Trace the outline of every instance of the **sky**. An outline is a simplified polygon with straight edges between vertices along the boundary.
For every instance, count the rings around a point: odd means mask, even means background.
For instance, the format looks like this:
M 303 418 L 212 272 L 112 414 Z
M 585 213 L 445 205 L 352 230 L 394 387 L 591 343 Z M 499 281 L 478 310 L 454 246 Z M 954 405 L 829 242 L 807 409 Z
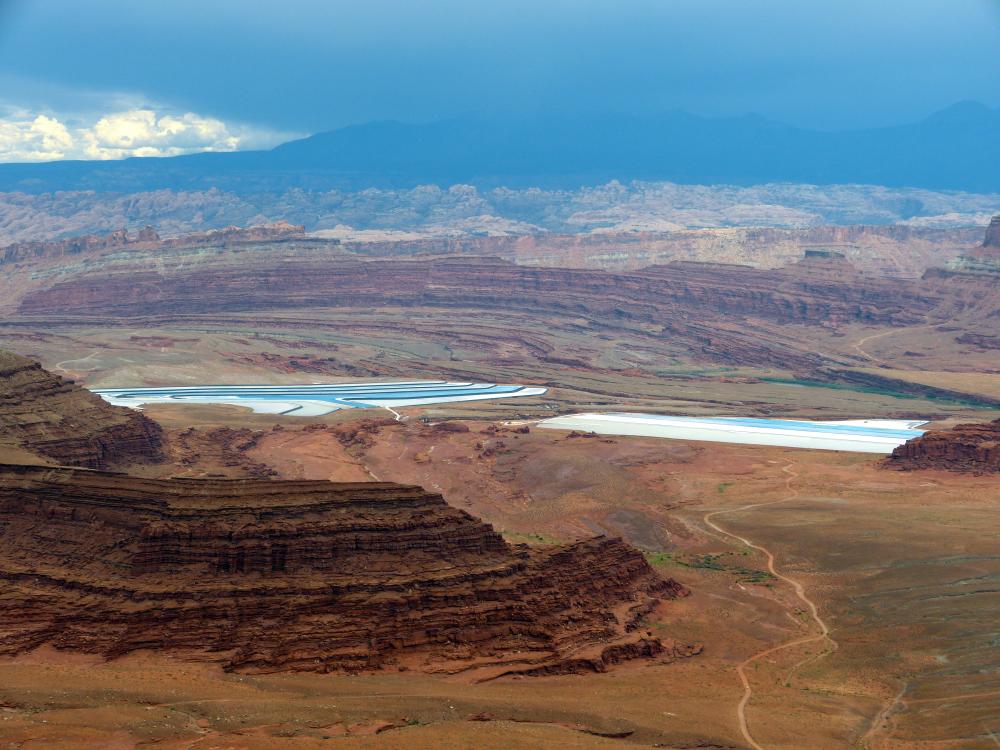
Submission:
M 430 121 L 470 114 L 516 116 L 608 113 L 648 114 L 678 109 L 709 116 L 759 115 L 805 127 L 833 130 L 908 123 L 960 101 L 973 100 L 1000 108 L 1000 0 L 356 0 L 0 0 L 0 161 L 31 161 L 73 158 L 100 159 L 270 147 L 291 138 L 373 120 Z

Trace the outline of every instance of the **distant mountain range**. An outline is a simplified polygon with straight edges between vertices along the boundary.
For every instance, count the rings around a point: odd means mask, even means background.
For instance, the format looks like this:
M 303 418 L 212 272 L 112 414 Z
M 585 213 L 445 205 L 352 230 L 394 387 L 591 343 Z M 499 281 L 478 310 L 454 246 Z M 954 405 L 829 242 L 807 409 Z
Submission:
M 298 188 L 312 190 L 382 188 L 406 188 L 421 184 L 569 188 L 613 180 L 666 180 L 679 183 L 748 185 L 781 182 L 827 185 L 847 183 L 979 192 L 1000 192 L 1000 111 L 970 101 L 952 106 L 917 123 L 885 128 L 829 132 L 798 128 L 757 117 L 709 118 L 678 112 L 654 116 L 537 117 L 532 119 L 469 117 L 424 124 L 377 122 L 352 126 L 286 143 L 267 151 L 198 154 L 166 158 L 132 158 L 119 161 L 72 161 L 0 165 L 0 191 L 38 193 L 60 190 L 86 190 L 127 193 L 160 189 L 197 190 L 214 187 L 241 194 Z

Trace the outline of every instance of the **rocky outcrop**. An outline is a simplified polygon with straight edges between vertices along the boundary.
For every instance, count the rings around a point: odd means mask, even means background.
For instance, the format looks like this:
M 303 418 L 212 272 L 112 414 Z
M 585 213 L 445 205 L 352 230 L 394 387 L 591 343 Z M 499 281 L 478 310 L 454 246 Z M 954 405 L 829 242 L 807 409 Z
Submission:
M 678 261 L 701 262 L 710 261 L 774 269 L 789 265 L 812 251 L 843 252 L 865 275 L 916 278 L 928 268 L 941 264 L 980 241 L 975 228 L 939 229 L 892 224 L 876 226 L 864 225 L 807 227 L 792 229 L 765 226 L 659 231 L 607 231 L 572 234 L 539 234 L 512 236 L 469 236 L 429 239 L 344 240 L 345 249 L 369 257 L 395 257 L 424 254 L 458 254 L 499 257 L 523 265 L 631 270 Z
M 924 287 L 935 292 L 942 301 L 938 311 L 941 316 L 951 319 L 960 316 L 968 317 L 974 324 L 984 322 L 990 333 L 997 327 L 992 322 L 1000 313 L 1000 215 L 993 218 L 988 228 L 982 245 L 952 260 L 946 267 L 928 269 L 923 276 Z
M 925 278 L 937 278 L 954 274 L 963 274 L 980 275 L 992 277 L 991 282 L 1000 279 L 1000 216 L 995 216 L 991 221 L 987 229 L 982 245 L 959 257 L 950 262 L 945 269 L 931 269 L 925 274 Z
M 249 454 L 260 442 L 266 433 L 245 428 L 218 427 L 210 429 L 189 428 L 168 433 L 166 449 L 169 464 L 186 472 L 186 476 L 198 476 L 204 471 L 204 467 L 211 467 L 210 476 L 266 478 L 277 476 L 278 472 L 263 462 L 252 459 Z
M 993 217 L 987 229 L 983 245 L 984 248 L 993 248 L 1000 249 L 1000 215 L 998 215 Z
M 289 670 L 374 670 L 389 667 L 451 672 L 479 668 L 481 676 L 604 669 L 626 658 L 689 654 L 691 649 L 663 641 L 638 627 L 644 613 L 687 592 L 677 581 L 660 579 L 639 552 L 617 539 L 598 537 L 563 546 L 538 548 L 508 545 L 491 527 L 418 487 L 383 483 L 340 484 L 318 481 L 147 479 L 81 470 L 3 465 L 0 480 L 0 653 L 17 654 L 43 645 L 112 657 L 143 649 L 218 661 L 228 669 L 258 672 Z
M 980 474 L 1000 472 L 1000 419 L 987 423 L 961 424 L 947 430 L 931 431 L 896 448 L 885 464 L 889 468 L 909 470 L 916 469 L 943 469 L 966 473 Z
M 15 446 L 66 465 L 102 468 L 138 461 L 156 461 L 161 459 L 161 429 L 157 424 L 137 412 L 124 408 L 111 406 L 94 394 L 46 371 L 36 362 L 0 349 L 0 443 Z
M 283 222 L 247 227 L 230 226 L 205 232 L 189 234 L 177 238 L 161 239 L 154 227 L 146 226 L 132 235 L 124 228 L 105 236 L 89 235 L 50 241 L 33 241 L 16 243 L 0 249 L 0 265 L 19 263 L 34 260 L 97 253 L 101 251 L 124 249 L 136 252 L 145 250 L 154 251 L 178 247 L 193 248 L 209 246 L 226 246 L 240 243 L 276 241 L 304 236 L 304 227 Z
M 224 246 L 243 243 L 271 242 L 304 237 L 304 227 L 283 221 L 273 223 L 243 227 L 232 225 L 220 229 L 188 234 L 166 240 L 160 244 L 165 248 L 213 246 L 218 245 Z
M 87 235 L 49 241 L 32 241 L 16 243 L 0 249 L 0 265 L 23 262 L 43 258 L 57 258 L 97 252 L 102 250 L 124 248 L 130 246 L 148 246 L 157 244 L 161 239 L 153 228 L 146 226 L 133 236 L 125 229 L 118 230 L 105 236 Z

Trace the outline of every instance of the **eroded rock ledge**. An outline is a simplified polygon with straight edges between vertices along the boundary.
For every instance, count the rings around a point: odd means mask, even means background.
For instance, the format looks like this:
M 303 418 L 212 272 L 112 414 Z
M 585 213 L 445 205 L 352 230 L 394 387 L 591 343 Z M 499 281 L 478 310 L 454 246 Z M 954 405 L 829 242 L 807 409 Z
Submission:
M 245 227 L 230 226 L 220 229 L 188 234 L 178 238 L 161 239 L 153 227 L 147 226 L 130 235 L 125 228 L 106 235 L 86 235 L 47 241 L 28 241 L 16 243 L 0 248 L 0 266 L 46 258 L 59 258 L 81 255 L 110 250 L 162 250 L 178 246 L 193 247 L 217 245 L 221 247 L 244 242 L 277 241 L 304 236 L 304 227 L 281 221 L 275 223 Z
M 162 430 L 155 422 L 132 410 L 111 406 L 93 393 L 46 371 L 34 361 L 0 349 L 0 443 L 15 446 L 63 464 L 101 469 L 136 461 L 156 461 L 161 459 Z
M 663 602 L 688 593 L 677 581 L 660 579 L 639 552 L 618 539 L 598 537 L 563 546 L 536 548 L 509 545 L 491 527 L 418 487 L 383 483 L 342 484 L 316 481 L 149 479 L 82 470 L 0 465 L 0 653 L 15 654 L 44 645 L 113 657 L 144 648 L 223 663 L 226 669 L 243 671 L 416 669 L 453 672 L 475 668 L 480 679 L 506 674 L 598 670 L 625 658 L 687 656 L 695 649 L 662 640 L 637 627 L 641 618 Z
M 951 429 L 931 431 L 896 448 L 885 464 L 888 468 L 905 469 L 940 469 L 977 474 L 1000 472 L 1000 419 L 987 423 L 960 424 Z
M 785 269 L 768 271 L 720 264 L 675 262 L 630 273 L 612 273 L 595 270 L 519 266 L 496 258 L 456 257 L 406 260 L 362 260 L 344 258 L 335 263 L 273 253 L 251 265 L 231 263 L 232 258 L 207 258 L 197 267 L 186 265 L 99 270 L 78 275 L 27 295 L 20 303 L 19 312 L 27 315 L 148 316 L 286 308 L 382 306 L 522 310 L 605 319 L 653 322 L 675 319 L 709 320 L 717 316 L 749 315 L 784 323 L 811 324 L 857 323 L 912 326 L 935 304 L 910 285 L 882 279 L 867 279 L 842 257 L 809 257 Z

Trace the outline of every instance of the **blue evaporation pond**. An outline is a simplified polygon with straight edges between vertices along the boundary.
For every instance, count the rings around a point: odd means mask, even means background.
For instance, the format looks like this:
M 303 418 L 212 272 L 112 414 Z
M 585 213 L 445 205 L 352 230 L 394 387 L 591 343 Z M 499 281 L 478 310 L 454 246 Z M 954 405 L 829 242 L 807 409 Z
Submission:
M 133 398 L 140 399 L 147 396 L 169 397 L 179 399 L 194 397 L 201 398 L 223 397 L 281 401 L 295 398 L 319 401 L 350 403 L 363 403 L 364 399 L 387 400 L 401 400 L 450 397 L 472 395 L 510 394 L 520 392 L 525 387 L 518 385 L 460 385 L 450 386 L 439 383 L 420 385 L 404 383 L 369 386 L 358 385 L 324 386 L 255 387 L 251 386 L 216 386 L 175 388 L 101 389 L 96 392 L 123 398 Z

